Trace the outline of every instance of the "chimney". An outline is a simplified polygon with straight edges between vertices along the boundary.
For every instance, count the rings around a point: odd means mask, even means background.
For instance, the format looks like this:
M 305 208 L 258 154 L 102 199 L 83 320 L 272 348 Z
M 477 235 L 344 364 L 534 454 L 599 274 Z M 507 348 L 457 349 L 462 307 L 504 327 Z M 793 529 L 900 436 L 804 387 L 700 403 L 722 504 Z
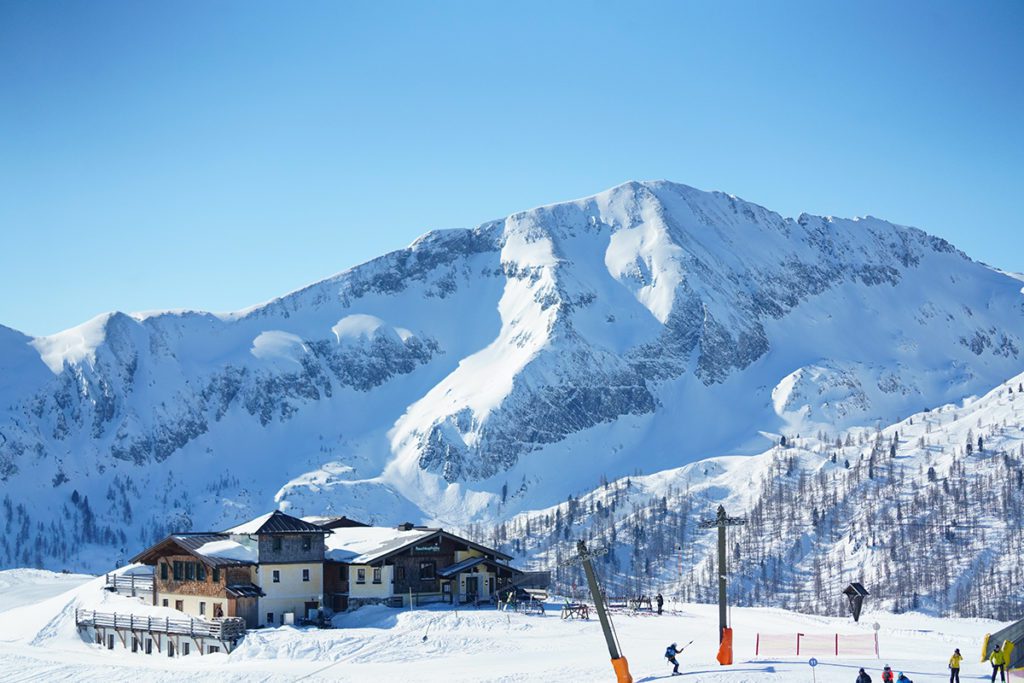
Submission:
M 410 522 L 405 522 L 398 525 L 397 529 L 401 531 L 411 531 L 415 526 Z

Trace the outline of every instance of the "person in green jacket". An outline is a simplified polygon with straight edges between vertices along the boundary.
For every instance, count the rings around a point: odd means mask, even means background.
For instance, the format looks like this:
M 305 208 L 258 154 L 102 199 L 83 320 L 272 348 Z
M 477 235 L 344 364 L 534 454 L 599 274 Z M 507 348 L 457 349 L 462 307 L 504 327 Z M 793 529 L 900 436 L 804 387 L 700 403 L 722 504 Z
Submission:
M 997 671 L 1000 675 L 1000 680 L 1005 683 L 1005 659 L 1001 648 L 994 650 L 989 660 L 993 667 L 991 679 L 991 682 L 994 683 Z
M 959 680 L 960 665 L 963 658 L 958 648 L 954 652 L 949 661 L 950 677 L 950 683 L 959 683 L 960 679 Z

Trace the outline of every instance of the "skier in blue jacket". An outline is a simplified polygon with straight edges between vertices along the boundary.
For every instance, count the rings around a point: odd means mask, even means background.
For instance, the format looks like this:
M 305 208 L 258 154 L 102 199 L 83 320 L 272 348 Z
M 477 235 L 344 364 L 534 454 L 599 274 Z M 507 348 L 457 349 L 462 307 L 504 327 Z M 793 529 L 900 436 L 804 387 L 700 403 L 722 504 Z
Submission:
M 674 665 L 672 675 L 681 675 L 679 671 L 679 663 L 675 656 L 681 651 L 678 648 L 677 643 L 673 643 L 668 646 L 665 652 L 665 657 L 667 658 L 668 662 Z

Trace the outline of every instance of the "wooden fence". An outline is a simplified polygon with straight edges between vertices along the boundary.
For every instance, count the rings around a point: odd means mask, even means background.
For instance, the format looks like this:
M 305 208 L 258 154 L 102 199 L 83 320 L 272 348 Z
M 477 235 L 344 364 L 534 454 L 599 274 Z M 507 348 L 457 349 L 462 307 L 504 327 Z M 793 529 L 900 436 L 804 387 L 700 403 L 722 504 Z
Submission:
M 105 584 L 107 588 L 114 590 L 120 593 L 127 593 L 133 596 L 143 592 L 153 593 L 154 587 L 154 574 L 126 575 L 122 574 L 118 575 L 108 573 L 105 576 Z
M 195 619 L 191 618 L 183 619 L 164 618 L 138 615 L 100 612 L 93 610 L 76 609 L 76 625 L 80 627 L 95 627 L 176 635 L 185 635 L 194 638 L 209 638 L 225 642 L 234 641 L 243 637 L 246 632 L 245 621 L 239 617 L 229 617 L 212 620 Z

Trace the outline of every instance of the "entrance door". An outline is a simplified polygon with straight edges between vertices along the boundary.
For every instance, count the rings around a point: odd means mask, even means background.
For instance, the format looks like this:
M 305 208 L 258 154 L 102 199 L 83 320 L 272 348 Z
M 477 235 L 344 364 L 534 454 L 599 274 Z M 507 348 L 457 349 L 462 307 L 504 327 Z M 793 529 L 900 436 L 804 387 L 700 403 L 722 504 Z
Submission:
M 465 578 L 467 601 L 472 602 L 476 601 L 479 593 L 479 579 L 476 575 Z

